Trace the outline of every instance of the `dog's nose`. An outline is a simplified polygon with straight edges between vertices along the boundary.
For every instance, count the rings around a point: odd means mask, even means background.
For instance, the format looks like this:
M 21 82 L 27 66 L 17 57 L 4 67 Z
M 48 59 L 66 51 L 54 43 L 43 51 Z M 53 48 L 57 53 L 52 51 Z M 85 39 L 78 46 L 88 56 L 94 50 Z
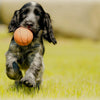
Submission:
M 33 26 L 34 24 L 34 23 L 30 21 L 26 21 L 25 25 L 26 24 L 28 26 Z

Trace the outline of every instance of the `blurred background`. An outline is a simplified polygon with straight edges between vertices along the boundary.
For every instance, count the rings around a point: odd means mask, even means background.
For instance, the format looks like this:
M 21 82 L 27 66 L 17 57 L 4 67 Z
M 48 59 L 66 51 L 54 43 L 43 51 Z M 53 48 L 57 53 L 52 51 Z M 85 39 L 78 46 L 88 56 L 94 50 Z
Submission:
M 48 12 L 51 16 L 54 29 L 55 34 L 56 36 L 65 37 L 65 38 L 68 37 L 85 38 L 88 38 L 94 40 L 100 40 L 100 4 L 99 0 L 98 1 L 94 0 L 20 0 L 0 0 L 0 33 L 6 33 L 7 31 L 7 27 L 13 15 L 14 11 L 21 8 L 25 3 L 25 2 L 34 1 L 38 2 L 42 5 L 46 12 Z

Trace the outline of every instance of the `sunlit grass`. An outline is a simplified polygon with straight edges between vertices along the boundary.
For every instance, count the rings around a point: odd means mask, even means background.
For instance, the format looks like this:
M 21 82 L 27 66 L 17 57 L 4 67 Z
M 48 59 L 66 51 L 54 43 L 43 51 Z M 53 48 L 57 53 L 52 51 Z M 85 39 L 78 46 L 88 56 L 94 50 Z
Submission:
M 11 36 L 11 34 L 7 33 L 0 33 L 0 39 L 6 38 Z
M 32 100 L 32 98 L 39 98 L 36 100 L 43 98 L 99 98 L 100 96 L 100 42 L 95 42 L 88 40 L 67 39 L 58 39 L 58 44 L 54 46 L 53 44 L 49 44 L 48 42 L 45 42 L 45 48 L 44 63 L 45 65 L 44 80 L 41 88 L 40 91 L 35 90 L 24 87 L 20 88 L 16 88 L 13 81 L 8 78 L 7 77 L 5 73 L 5 53 L 7 50 L 10 42 L 10 38 L 2 38 L 0 41 L 0 97 L 1 99 L 0 100 L 6 100 L 4 99 L 13 100 L 19 100 L 19 98 L 22 100 Z

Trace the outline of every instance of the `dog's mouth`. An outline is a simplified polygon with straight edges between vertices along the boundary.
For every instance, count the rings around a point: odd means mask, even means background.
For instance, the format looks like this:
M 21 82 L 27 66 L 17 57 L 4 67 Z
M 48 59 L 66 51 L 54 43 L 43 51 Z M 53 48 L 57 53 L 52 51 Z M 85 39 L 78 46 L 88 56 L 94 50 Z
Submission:
M 28 25 L 27 28 L 30 29 L 31 27 L 31 25 Z
M 31 32 L 35 33 L 36 32 L 36 28 L 35 30 L 32 26 L 28 25 L 26 28 L 30 30 Z
M 31 24 L 27 24 L 24 26 L 30 30 L 32 30 L 34 26 Z
M 36 33 L 40 30 L 40 27 L 36 27 L 33 25 L 21 24 L 20 26 L 24 27 L 28 29 L 33 33 L 35 34 Z

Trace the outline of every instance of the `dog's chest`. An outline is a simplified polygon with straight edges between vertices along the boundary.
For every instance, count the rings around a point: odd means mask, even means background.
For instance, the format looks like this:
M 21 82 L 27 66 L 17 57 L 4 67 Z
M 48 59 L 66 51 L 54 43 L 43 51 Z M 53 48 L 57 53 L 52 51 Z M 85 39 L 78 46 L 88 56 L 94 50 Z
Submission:
M 21 65 L 21 66 L 25 68 L 26 67 L 30 65 L 28 64 L 30 64 L 33 59 L 34 61 L 34 58 L 37 52 L 38 53 L 40 49 L 40 44 L 36 44 L 34 45 L 30 47 L 31 46 L 26 47 L 22 47 L 21 46 L 20 51 L 18 55 L 19 58 L 18 61 Z
M 23 69 L 27 69 L 29 66 L 32 60 L 34 60 L 34 58 L 37 53 L 42 53 L 40 52 L 44 50 L 43 49 L 40 43 L 36 42 L 32 42 L 30 45 L 26 46 L 20 46 L 18 45 L 14 42 L 13 41 L 10 45 L 9 51 L 10 51 L 15 54 L 13 55 L 16 55 L 17 59 L 18 62 L 20 67 Z

